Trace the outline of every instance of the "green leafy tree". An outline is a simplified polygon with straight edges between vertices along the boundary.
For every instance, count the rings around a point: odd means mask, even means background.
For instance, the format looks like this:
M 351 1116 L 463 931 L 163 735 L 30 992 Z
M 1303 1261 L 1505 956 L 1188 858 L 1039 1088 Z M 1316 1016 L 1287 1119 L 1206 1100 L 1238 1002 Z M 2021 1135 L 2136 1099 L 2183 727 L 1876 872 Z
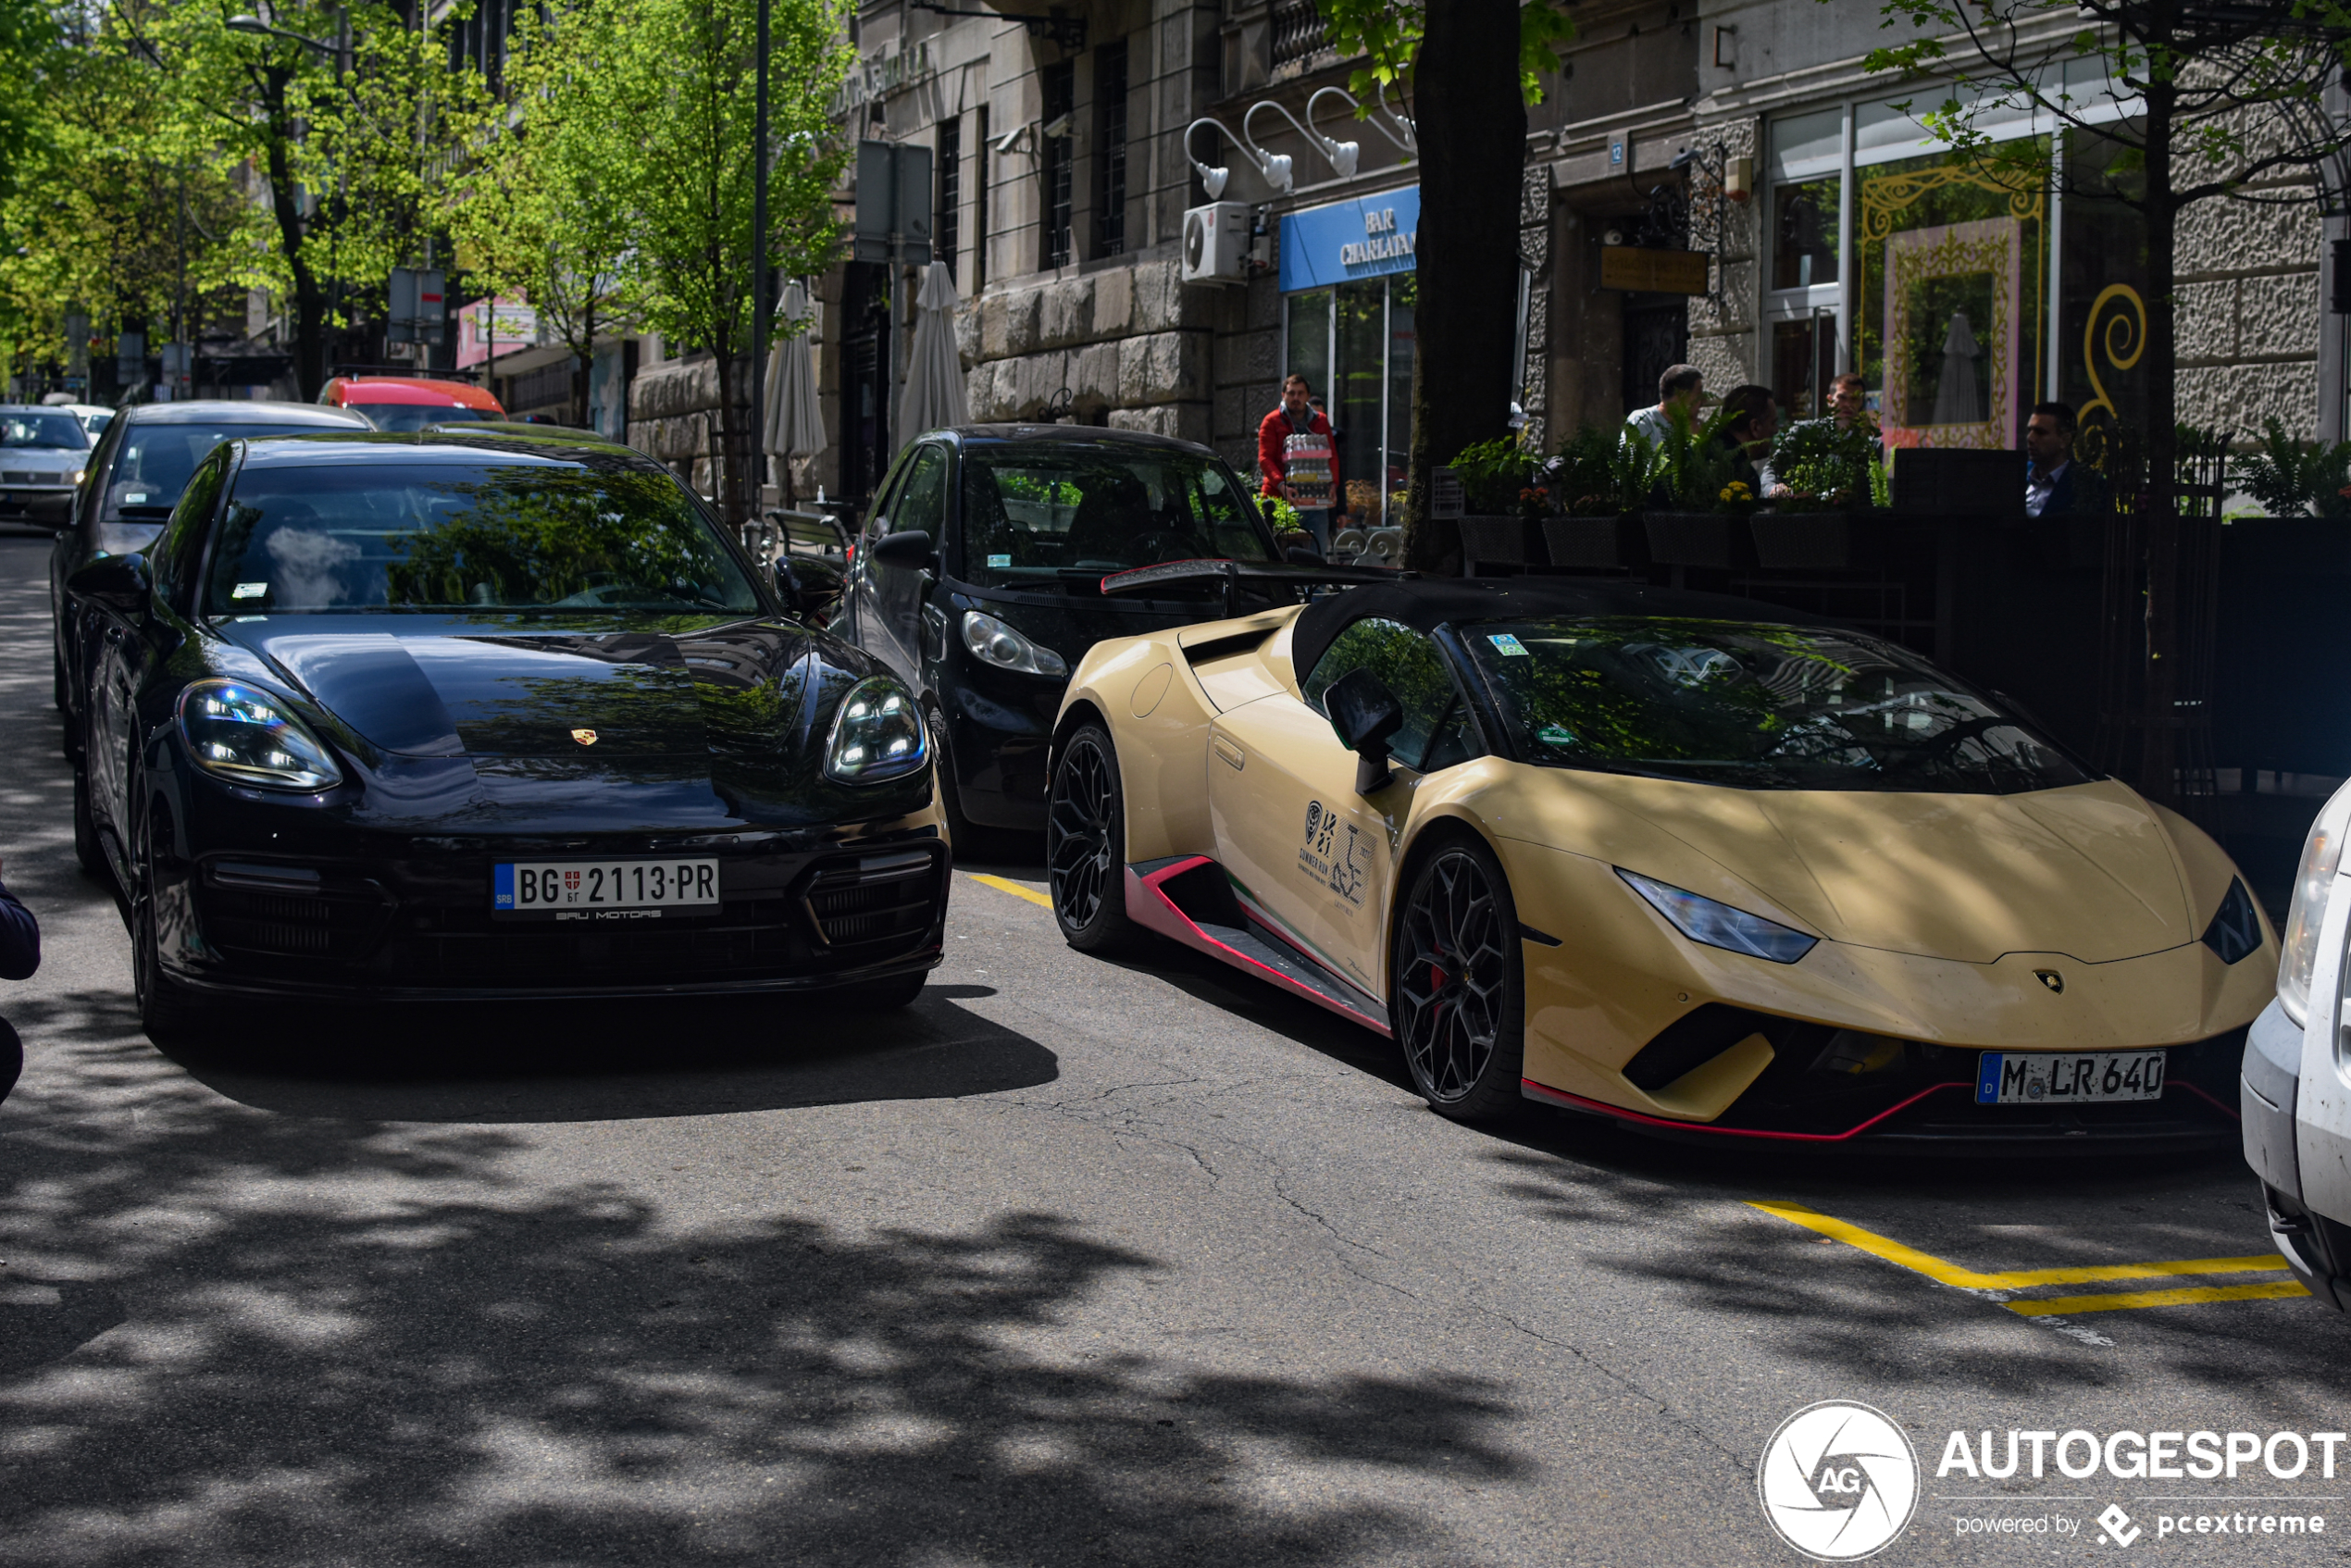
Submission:
M 2180 611 L 2175 302 L 2171 293 L 2181 211 L 2202 201 L 2317 203 L 2340 172 L 2334 168 L 2351 148 L 2351 127 L 2327 111 L 2322 95 L 2351 66 L 2351 6 L 2339 0 L 2275 0 L 2240 6 L 2159 0 L 1881 0 L 1885 23 L 1915 36 L 1872 51 L 1868 68 L 1941 85 L 1941 98 L 1912 101 L 1921 123 L 1957 153 L 2028 181 L 2069 186 L 2073 180 L 2044 138 L 1997 141 L 1988 126 L 2027 112 L 2071 133 L 2099 136 L 2121 151 L 2094 193 L 2126 202 L 2145 218 L 2147 276 L 2146 464 L 2149 528 L 2145 735 L 2138 785 L 2161 799 L 2173 793 L 2178 622 Z M 2078 93 L 2067 84 L 2087 77 L 2103 85 Z M 2117 97 L 2126 106 L 2120 121 L 2106 112 Z
M 1418 278 L 1407 563 L 1422 569 L 1459 568 L 1459 532 L 1451 524 L 1426 516 L 1431 467 L 1447 454 L 1507 434 L 1516 337 L 1518 228 L 1527 104 L 1542 101 L 1541 76 L 1557 71 L 1556 44 L 1573 35 L 1573 24 L 1552 0 L 1450 0 L 1429 6 L 1404 0 L 1316 0 L 1331 44 L 1343 54 L 1363 56 L 1352 76 L 1358 98 L 1369 106 L 1387 87 L 1410 87 L 1421 161 L 1422 216 L 1414 248 Z
M 830 265 L 839 231 L 829 199 L 846 153 L 827 109 L 851 58 L 837 0 L 778 0 L 771 8 L 770 164 L 767 192 L 768 233 L 753 235 L 755 0 L 607 0 L 566 20 L 590 36 L 577 45 L 594 62 L 595 103 L 612 131 L 611 197 L 634 221 L 634 243 L 623 285 L 640 321 L 670 342 L 707 348 L 715 356 L 720 399 L 723 507 L 729 519 L 746 519 L 754 508 L 753 418 L 747 398 L 753 280 L 758 264 L 784 273 L 816 272 Z
M 452 237 L 478 261 L 469 270 L 495 296 L 517 290 L 531 303 L 541 329 L 566 346 L 574 356 L 573 418 L 583 427 L 589 422 L 591 383 L 597 335 L 628 325 L 631 316 L 627 267 L 637 227 L 616 174 L 632 156 L 609 114 L 598 52 L 611 44 L 587 6 L 523 11 L 516 18 L 504 75 L 510 101 L 491 105 L 470 130 L 468 160 L 443 189 L 442 209 Z
M 472 120 L 482 85 L 468 66 L 451 67 L 445 36 L 411 26 L 392 6 L 367 0 L 339 6 L 292 0 L 267 12 L 274 33 L 256 35 L 226 25 L 246 6 L 230 0 L 112 0 L 114 24 L 162 68 L 163 140 L 189 159 L 203 156 L 250 169 L 263 201 L 244 236 L 256 243 L 255 269 L 292 305 L 296 374 L 304 397 L 315 396 L 326 380 L 330 336 L 382 295 L 391 267 L 418 259 L 432 180 L 453 155 L 454 134 Z

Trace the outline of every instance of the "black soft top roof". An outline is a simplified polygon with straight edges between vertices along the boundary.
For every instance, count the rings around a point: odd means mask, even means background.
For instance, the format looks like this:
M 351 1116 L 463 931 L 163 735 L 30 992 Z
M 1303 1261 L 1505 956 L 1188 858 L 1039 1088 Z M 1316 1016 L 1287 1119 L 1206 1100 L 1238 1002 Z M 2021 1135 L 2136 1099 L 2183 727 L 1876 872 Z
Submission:
M 1619 580 L 1518 578 L 1484 579 L 1415 579 L 1362 586 L 1314 601 L 1299 616 L 1292 636 L 1292 663 L 1302 678 L 1342 631 L 1359 619 L 1382 617 L 1424 632 L 1443 624 L 1557 617 L 1650 616 L 1785 625 L 1831 627 L 1838 623 L 1780 606 L 1727 595 L 1680 591 Z

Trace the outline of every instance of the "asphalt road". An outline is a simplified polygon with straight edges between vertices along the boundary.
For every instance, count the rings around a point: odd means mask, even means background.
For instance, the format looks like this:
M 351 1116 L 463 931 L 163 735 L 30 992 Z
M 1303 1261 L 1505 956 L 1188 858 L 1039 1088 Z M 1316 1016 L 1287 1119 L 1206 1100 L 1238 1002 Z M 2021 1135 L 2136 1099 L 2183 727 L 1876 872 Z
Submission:
M 2174 1481 L 1937 1475 L 1951 1430 L 2300 1432 L 2350 1429 L 2351 1326 L 2302 1298 L 2021 1313 L 2050 1296 L 2278 1288 L 2274 1271 L 2008 1288 L 1982 1274 L 2267 1254 L 2254 1182 L 2236 1161 L 1922 1165 L 1666 1146 L 1548 1112 L 1502 1131 L 1455 1126 L 1423 1109 L 1382 1041 L 1172 949 L 1128 966 L 1076 955 L 1035 902 L 959 874 L 947 964 L 910 1011 L 877 1022 L 803 1005 L 501 1007 L 367 1016 L 256 1009 L 236 1040 L 165 1056 L 135 1027 L 124 935 L 110 897 L 75 871 L 49 681 L 43 540 L 0 541 L 0 856 L 48 933 L 43 971 L 0 998 L 29 1043 L 25 1080 L 0 1111 L 0 1564 L 474 1564 L 1794 1563 L 1758 1505 L 1758 1457 L 1785 1417 L 1818 1400 L 1865 1400 L 1906 1429 L 1924 1467 L 1916 1515 L 1879 1562 L 1999 1563 L 2113 1557 L 2092 1516 L 2118 1503 L 2137 1553 L 2191 1562 L 2331 1562 L 2351 1555 L 2351 1473 Z M 2158 1514 L 2322 1516 L 2320 1537 L 2159 1536 Z M 1962 1536 L 1957 1520 L 2007 1517 L 2020 1533 Z M 1756 1205 L 1793 1202 L 1830 1218 L 1803 1224 Z M 1034 888 L 1034 866 L 981 867 Z M 1873 1236 L 1926 1255 L 1872 1256 Z

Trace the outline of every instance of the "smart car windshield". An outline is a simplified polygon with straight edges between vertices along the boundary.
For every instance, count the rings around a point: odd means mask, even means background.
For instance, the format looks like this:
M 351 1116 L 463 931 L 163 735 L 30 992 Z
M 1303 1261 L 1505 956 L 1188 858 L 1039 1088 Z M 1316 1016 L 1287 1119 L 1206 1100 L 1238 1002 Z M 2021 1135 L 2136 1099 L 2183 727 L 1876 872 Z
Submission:
M 2090 778 L 2019 718 L 1897 648 L 1847 634 L 1789 627 L 1678 618 L 1625 617 L 1471 624 L 1461 632 L 1532 760 L 1549 765 L 1629 771 L 1744 788 L 2011 793 L 2082 783 Z
M 1064 573 L 1088 578 L 1163 561 L 1212 557 L 1261 561 L 1273 559 L 1272 540 L 1229 472 L 1213 456 L 1167 448 L 1026 442 L 966 446 L 964 455 L 964 579 L 984 587 L 1051 583 Z
M 492 412 L 455 404 L 377 402 L 355 402 L 348 405 L 369 418 L 379 430 L 415 431 L 429 426 L 493 420 L 502 417 Z
M 100 517 L 100 547 L 123 554 L 144 548 L 161 529 L 201 460 L 224 441 L 318 431 L 319 422 L 204 420 L 186 422 L 136 422 L 122 432 L 120 448 L 106 476 L 106 490 Z
M 486 462 L 476 464 L 353 464 L 249 467 L 240 477 L 218 528 L 205 602 L 210 615 L 318 611 L 503 610 L 580 609 L 754 613 L 762 606 L 750 581 L 709 523 L 668 476 L 620 467 Z
M 86 450 L 90 443 L 81 421 L 69 413 L 58 412 L 12 411 L 0 415 L 0 447 L 10 450 L 28 449 Z

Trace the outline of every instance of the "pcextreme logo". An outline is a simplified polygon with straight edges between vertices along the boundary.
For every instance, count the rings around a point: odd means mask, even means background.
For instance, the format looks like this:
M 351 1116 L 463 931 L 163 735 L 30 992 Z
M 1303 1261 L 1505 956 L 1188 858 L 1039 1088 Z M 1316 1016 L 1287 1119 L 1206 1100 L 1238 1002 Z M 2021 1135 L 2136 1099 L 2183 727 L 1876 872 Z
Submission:
M 1920 1470 L 1914 1449 L 1901 1428 L 1880 1411 L 1853 1401 L 1829 1400 L 1804 1408 L 1785 1421 L 1765 1446 L 1758 1471 L 1759 1496 L 1767 1520 L 1788 1546 L 1819 1562 L 1852 1562 L 1873 1555 L 1896 1539 L 1910 1522 L 1920 1493 Z

